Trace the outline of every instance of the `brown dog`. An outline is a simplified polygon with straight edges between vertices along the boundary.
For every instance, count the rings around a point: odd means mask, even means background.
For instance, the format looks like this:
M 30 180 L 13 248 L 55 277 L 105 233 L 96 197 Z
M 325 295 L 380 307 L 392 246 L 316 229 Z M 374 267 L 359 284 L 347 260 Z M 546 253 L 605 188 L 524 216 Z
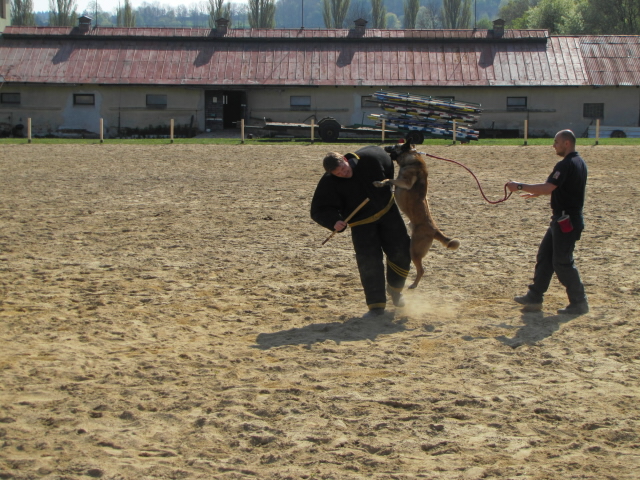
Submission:
M 428 178 L 428 171 L 426 163 L 422 155 L 416 150 L 414 145 L 404 143 L 384 148 L 398 164 L 400 168 L 397 178 L 374 182 L 375 187 L 381 187 L 390 184 L 395 186 L 395 200 L 400 209 L 409 218 L 411 231 L 411 240 L 410 253 L 417 272 L 416 279 L 409 288 L 416 288 L 424 272 L 422 260 L 427 254 L 434 239 L 440 241 L 447 249 L 456 250 L 460 245 L 459 240 L 446 237 L 437 226 L 431 215 L 427 198 Z

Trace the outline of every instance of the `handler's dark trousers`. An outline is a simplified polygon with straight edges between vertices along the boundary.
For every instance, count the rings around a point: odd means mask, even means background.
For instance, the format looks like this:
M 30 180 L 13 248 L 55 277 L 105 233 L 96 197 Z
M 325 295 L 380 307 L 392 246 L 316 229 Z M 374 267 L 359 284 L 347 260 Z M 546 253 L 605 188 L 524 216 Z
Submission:
M 352 240 L 362 285 L 364 289 L 366 301 L 369 309 L 386 307 L 385 266 L 383 260 L 383 253 L 387 255 L 386 276 L 386 282 L 393 288 L 399 291 L 403 288 L 410 269 L 410 238 L 396 204 L 388 212 L 375 222 L 359 225 L 352 228 Z
M 570 304 L 580 303 L 586 301 L 585 290 L 578 271 L 574 263 L 573 254 L 576 242 L 580 239 L 583 228 L 582 218 L 571 217 L 574 224 L 574 230 L 568 233 L 562 233 L 554 215 L 548 229 L 539 247 L 537 255 L 533 284 L 528 287 L 533 298 L 542 301 L 543 297 L 549 286 L 554 272 L 555 272 L 560 282 L 566 289 Z

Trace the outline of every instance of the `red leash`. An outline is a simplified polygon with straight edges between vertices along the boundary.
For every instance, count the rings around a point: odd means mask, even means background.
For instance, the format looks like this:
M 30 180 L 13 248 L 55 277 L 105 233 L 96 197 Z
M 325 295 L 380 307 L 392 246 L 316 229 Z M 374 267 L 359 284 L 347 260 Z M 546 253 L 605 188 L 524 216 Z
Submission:
M 448 162 L 453 163 L 462 167 L 468 171 L 474 178 L 483 197 L 488 203 L 492 204 L 496 204 L 501 203 L 509 199 L 513 192 L 507 192 L 507 184 L 504 185 L 504 190 L 505 194 L 504 198 L 496 201 L 492 201 L 488 199 L 484 192 L 478 179 L 474 173 L 465 165 L 457 161 L 445 158 L 440 157 L 423 152 L 417 152 L 429 157 L 441 160 Z

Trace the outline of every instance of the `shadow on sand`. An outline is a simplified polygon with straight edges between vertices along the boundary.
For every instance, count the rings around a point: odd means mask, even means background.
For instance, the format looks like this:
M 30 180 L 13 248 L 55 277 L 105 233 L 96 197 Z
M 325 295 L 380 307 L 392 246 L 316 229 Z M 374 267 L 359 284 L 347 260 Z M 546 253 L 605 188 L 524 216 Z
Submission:
M 522 312 L 522 318 L 523 326 L 519 327 L 512 339 L 505 336 L 494 337 L 499 341 L 508 346 L 515 348 L 525 344 L 531 345 L 541 341 L 549 337 L 561 327 L 559 326 L 577 317 L 566 315 L 555 315 L 545 316 L 541 310 L 537 312 Z
M 492 326 L 508 329 L 517 329 L 514 336 L 510 338 L 506 336 L 502 335 L 495 337 L 495 339 L 508 346 L 515 348 L 525 345 L 533 345 L 551 336 L 559 329 L 561 325 L 570 321 L 578 317 L 580 315 L 555 315 L 545 316 L 542 311 L 534 312 L 528 312 L 522 311 L 522 318 L 524 325 L 519 327 L 503 323 Z M 463 340 L 470 341 L 478 339 L 485 339 L 490 337 L 482 337 L 462 336 Z
M 272 333 L 262 333 L 257 336 L 256 343 L 253 347 L 265 350 L 276 347 L 288 345 L 311 345 L 315 343 L 321 343 L 327 340 L 332 340 L 338 343 L 349 341 L 374 340 L 380 335 L 386 335 L 401 332 L 407 330 L 405 325 L 407 318 L 399 318 L 396 322 L 391 314 L 369 319 L 364 319 L 360 317 L 353 317 L 343 322 L 321 323 L 312 324 L 304 327 L 291 329 Z

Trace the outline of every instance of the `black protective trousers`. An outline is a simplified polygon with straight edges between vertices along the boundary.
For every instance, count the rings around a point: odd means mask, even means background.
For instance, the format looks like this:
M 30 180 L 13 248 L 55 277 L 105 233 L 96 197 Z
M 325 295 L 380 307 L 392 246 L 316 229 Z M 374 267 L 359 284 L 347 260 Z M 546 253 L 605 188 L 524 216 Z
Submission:
M 403 220 L 396 205 L 393 205 L 391 209 L 377 221 L 353 227 L 351 234 L 361 281 L 365 294 L 365 298 L 369 309 L 376 308 L 386 308 L 386 283 L 391 287 L 399 291 L 403 288 L 410 269 L 410 239 Z M 386 269 L 386 282 L 385 280 L 385 267 L 383 254 L 387 256 Z
M 578 271 L 574 263 L 573 254 L 576 242 L 580 239 L 582 228 L 582 220 L 572 217 L 572 221 L 577 228 L 568 233 L 563 233 L 554 216 L 548 229 L 540 244 L 537 256 L 533 283 L 528 287 L 535 299 L 541 301 L 550 284 L 553 274 L 557 275 L 559 281 L 565 288 L 571 304 L 580 303 L 586 300 L 585 290 Z

